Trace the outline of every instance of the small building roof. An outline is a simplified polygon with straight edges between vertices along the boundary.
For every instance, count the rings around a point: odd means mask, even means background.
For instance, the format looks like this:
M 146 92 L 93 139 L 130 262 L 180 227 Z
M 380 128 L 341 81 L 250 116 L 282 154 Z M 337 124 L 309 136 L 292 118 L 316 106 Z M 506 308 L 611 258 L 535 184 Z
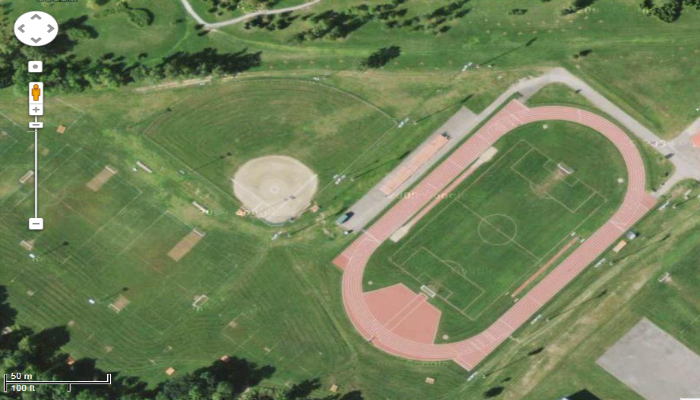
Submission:
M 623 240 L 622 240 L 613 248 L 613 252 L 618 253 L 627 245 L 627 241 Z
M 700 132 L 698 132 L 692 137 L 691 142 L 694 147 L 700 147 Z

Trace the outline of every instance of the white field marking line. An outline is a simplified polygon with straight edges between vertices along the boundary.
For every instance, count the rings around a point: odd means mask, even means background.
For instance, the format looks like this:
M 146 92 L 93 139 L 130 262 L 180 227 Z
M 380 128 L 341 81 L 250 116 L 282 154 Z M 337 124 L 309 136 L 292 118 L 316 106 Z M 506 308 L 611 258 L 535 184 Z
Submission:
M 0 112 L 0 116 L 4 117 L 5 118 L 11 122 L 11 123 L 20 128 L 22 128 L 19 124 L 10 118 L 6 115 L 4 113 Z
M 341 175 L 345 173 L 366 154 L 378 148 L 378 144 L 385 138 L 388 137 L 389 132 L 397 126 L 397 122 L 385 112 L 373 104 L 365 100 L 350 92 L 345 91 L 330 85 L 322 84 L 316 82 L 297 79 L 276 79 L 273 81 L 289 84 L 297 84 L 318 85 L 349 96 L 363 104 L 373 109 L 390 121 L 392 125 L 388 128 L 369 146 L 352 162 L 341 171 Z M 143 136 L 167 154 L 184 165 L 189 169 L 193 169 L 190 165 L 154 140 L 146 132 L 161 118 L 159 117 L 143 131 Z M 197 171 L 193 172 L 211 184 L 215 189 L 224 194 L 229 198 L 235 198 L 232 194 L 225 191 L 217 185 Z M 244 79 L 232 83 L 248 83 L 254 81 L 262 81 L 269 82 L 272 80 L 260 79 Z M 316 198 L 327 189 L 333 185 L 333 181 L 331 181 L 317 191 Z
M 89 224 L 97 228 L 98 225 L 78 211 L 64 202 L 63 197 L 59 197 L 60 193 L 56 194 L 50 190 L 42 186 L 42 188 L 48 194 L 55 199 L 56 203 L 51 203 L 50 205 L 60 204 L 69 209 L 73 212 L 79 217 L 85 220 Z M 35 213 L 36 211 L 37 202 L 36 202 L 38 190 L 35 190 Z M 68 186 L 69 185 L 79 177 L 74 177 L 68 182 Z M 67 161 L 66 160 L 54 173 L 58 171 Z M 64 264 L 67 259 L 64 259 L 60 264 L 60 265 Z M 44 232 L 42 231 L 37 237 L 41 236 Z M 77 152 L 70 156 L 72 157 L 78 153 Z M 35 187 L 36 189 L 36 184 L 37 180 L 35 178 Z M 24 200 L 30 196 L 26 196 L 23 200 Z M 90 167 L 94 166 L 93 163 Z M 15 207 L 19 205 L 18 203 Z
M 136 191 L 136 195 L 127 202 L 125 206 L 124 206 L 116 213 L 112 217 L 102 224 L 97 230 L 88 240 L 89 241 L 102 230 L 112 221 L 128 207 L 132 203 L 142 196 L 143 192 L 142 190 L 133 185 L 127 181 L 120 178 L 114 174 L 110 180 L 116 178 L 116 180 L 127 185 Z M 94 161 L 92 165 L 97 164 L 97 161 Z M 84 156 L 90 161 L 89 157 Z
M 116 213 L 108 220 L 101 225 L 83 244 L 77 247 L 75 251 L 78 251 L 84 247 L 89 243 L 103 230 L 125 210 L 133 203 L 141 197 L 142 193 L 140 189 L 138 194 L 128 202 Z M 85 262 L 86 264 L 91 262 L 96 256 L 95 255 Z M 68 257 L 70 258 L 73 256 L 71 255 Z
M 387 323 L 384 327 L 391 332 L 393 332 L 412 314 L 416 311 L 418 306 L 413 305 L 413 298 L 402 310 L 389 321 Z M 391 321 L 393 324 L 395 318 L 409 306 L 412 305 L 412 310 L 410 311 L 398 321 L 392 330 L 387 327 Z M 428 299 L 426 295 L 419 291 L 419 293 L 415 295 L 414 299 L 419 297 L 423 298 L 425 303 L 428 303 Z
M 607 198 L 595 190 L 596 189 L 591 188 L 595 193 L 593 194 L 602 198 L 603 202 L 597 207 L 588 214 L 580 223 L 575 226 L 572 230 L 573 231 L 577 230 L 594 215 L 598 212 L 603 205 L 608 201 Z M 498 160 L 496 163 L 500 162 L 508 154 L 517 146 L 523 143 L 535 150 L 539 151 L 537 148 L 522 138 L 521 140 L 514 145 L 506 154 L 504 154 L 503 158 Z M 541 261 L 547 255 L 551 253 L 558 247 L 559 247 L 562 241 L 566 240 L 567 234 L 551 249 L 545 253 L 542 257 L 539 257 Z M 461 193 L 467 192 L 471 187 L 471 186 L 476 184 L 483 176 L 497 165 L 494 164 L 467 188 Z M 461 195 L 454 200 L 456 201 Z M 465 204 L 460 201 L 460 203 Z
M 117 254 L 117 257 L 121 255 L 126 251 L 130 249 L 131 246 L 149 230 L 169 212 L 165 211 L 152 223 L 147 227 L 130 242 Z
M 292 197 L 296 197 L 304 188 L 316 179 L 318 181 L 318 174 L 315 174 L 302 184 L 297 190 L 293 191 L 291 195 L 285 197 L 282 201 L 270 206 L 263 210 L 258 212 L 263 213 L 269 210 L 275 209 L 279 207 L 284 206 L 288 200 Z M 300 213 L 304 211 L 304 209 L 299 211 Z M 234 180 L 234 184 L 236 183 L 234 179 L 231 180 Z M 244 185 L 238 184 L 242 186 Z M 249 191 L 251 190 L 246 189 Z
M 57 96 L 56 100 L 71 108 L 72 108 L 77 111 L 84 115 L 88 113 L 87 112 L 63 100 L 62 98 L 58 97 Z
M 362 228 L 361 232 L 374 242 L 379 244 L 383 243 L 382 242 L 367 230 L 363 229 Z
M 222 270 L 217 263 L 213 262 L 207 265 L 212 266 L 218 273 L 228 279 L 237 271 L 238 267 L 232 269 Z M 223 253 L 221 251 L 205 242 L 201 245 L 209 251 L 215 253 L 223 259 L 225 260 L 230 257 Z M 165 211 L 164 213 L 177 222 L 191 230 L 197 229 L 196 228 L 188 224 L 169 211 Z M 220 279 L 218 285 L 212 286 L 210 290 L 211 298 L 213 298 L 215 294 L 214 292 L 225 284 L 227 280 Z M 143 262 L 155 269 L 151 264 L 151 263 L 145 260 L 137 254 L 133 254 L 142 259 Z M 204 286 L 204 279 L 201 277 L 197 284 Z M 167 279 L 173 279 L 175 275 L 167 275 Z M 157 272 L 165 275 L 167 274 L 156 269 Z M 153 225 L 152 225 L 145 230 L 150 230 Z
M 388 137 L 389 132 L 396 128 L 396 122 L 392 120 L 393 125 L 384 131 L 372 144 L 367 146 L 365 150 L 361 153 L 349 164 L 339 173 L 342 175 L 349 171 L 362 157 L 371 152 L 379 149 L 379 144 L 384 138 Z M 321 188 L 317 193 L 317 197 L 328 188 L 334 185 L 333 179 L 331 181 Z
M 575 184 L 571 184 L 565 180 L 562 180 L 565 184 L 571 188 L 580 183 L 589 189 L 590 195 L 586 198 L 573 210 L 550 193 L 546 192 L 550 199 L 556 202 L 572 214 L 574 214 L 594 196 L 599 195 L 604 198 L 606 198 L 592 187 L 578 178 L 575 178 L 576 182 Z M 516 165 L 526 157 L 530 152 L 535 151 L 548 158 L 547 164 L 555 162 L 550 157 L 533 146 L 531 150 L 520 158 L 520 159 L 510 166 L 510 169 L 517 174 L 523 179 L 530 184 L 531 189 L 535 183 L 517 169 Z
M 74 126 L 79 120 L 83 118 L 84 115 L 81 115 L 71 123 L 66 129 L 68 130 Z
M 460 200 L 457 202 L 462 205 L 466 209 L 475 215 L 479 219 L 490 226 L 503 236 L 507 238 L 508 236 L 502 231 L 498 228 L 487 221 L 486 218 L 465 204 Z M 539 261 L 543 258 L 537 256 L 531 251 L 527 248 L 521 244 L 514 238 L 504 245 L 514 244 L 535 260 Z M 507 217 L 515 222 L 513 218 L 508 215 L 504 214 L 495 214 Z M 488 245 L 490 243 L 484 242 Z M 517 228 L 517 221 L 516 226 Z
M 445 302 L 461 314 L 470 320 L 475 321 L 485 311 L 483 310 L 475 316 L 473 316 L 468 313 L 468 309 L 472 307 L 480 298 L 489 292 L 475 282 L 465 276 L 466 274 L 466 270 L 464 275 L 460 275 L 479 290 L 480 294 L 476 297 L 464 307 L 461 308 L 454 304 L 446 298 L 443 298 Z M 428 252 L 434 257 L 449 266 L 446 261 L 442 259 L 438 256 L 433 253 L 430 250 L 423 248 Z M 486 306 L 488 307 L 500 298 L 496 297 L 497 298 Z
M 12 144 L 11 144 L 1 152 L 0 151 L 0 156 L 7 152 L 8 150 L 16 144 L 18 143 L 18 140 L 8 133 L 7 137 L 13 140 Z
M 164 212 L 171 218 L 175 220 L 186 227 L 191 230 L 195 230 L 195 229 L 199 230 L 199 228 L 190 225 L 184 221 L 179 218 L 174 214 L 168 210 Z M 228 259 L 229 257 L 216 248 L 210 245 L 205 242 L 203 242 L 202 246 L 206 246 L 210 250 L 216 253 L 224 259 Z M 235 272 L 235 269 L 230 270 Z
M 460 264 L 456 262 L 443 259 L 430 250 L 424 246 L 421 246 L 421 250 L 425 251 L 448 268 L 474 286 L 482 292 L 486 292 L 486 290 L 478 284 L 467 277 L 466 272 Z M 454 263 L 458 265 L 462 268 L 462 272 L 456 270 L 448 264 L 448 261 Z
M 26 194 L 20 199 L 11 207 L 5 212 L 9 213 L 13 211 L 13 210 L 26 200 L 26 198 L 32 195 L 32 191 L 30 191 Z M 47 162 L 54 158 L 62 151 L 67 147 L 69 147 L 70 146 L 66 144 L 60 149 L 51 157 L 47 160 L 45 161 L 43 165 L 46 165 Z M 10 198 L 8 197 L 1 201 L 0 205 L 4 205 L 5 201 L 6 201 Z M 16 144 L 18 141 L 13 137 L 12 137 Z M 19 164 L 10 164 L 14 166 L 19 166 Z M 67 160 L 63 162 L 67 162 Z M 72 154 L 71 157 L 73 156 Z M 8 167 L 10 166 L 9 164 Z
M 450 204 L 443 209 L 437 214 L 422 228 L 414 233 L 413 237 L 398 249 L 393 255 L 388 257 L 391 262 L 405 273 L 401 267 L 408 259 L 402 264 L 397 263 L 393 258 L 399 253 L 424 230 L 431 224 L 444 212 L 451 207 L 453 203 L 459 199 L 463 193 L 466 193 L 469 189 L 488 174 L 492 174 L 494 169 L 518 146 L 523 143 L 531 148 L 531 149 L 535 147 L 526 141 L 522 139 L 516 143 L 493 164 L 485 171 L 481 175 L 450 202 Z M 491 309 L 495 303 L 502 299 L 498 296 L 476 316 L 473 318 L 467 314 L 461 313 L 471 320 L 478 318 L 485 312 Z M 581 223 L 574 228 L 575 231 L 597 212 L 604 203 L 590 213 Z M 566 235 L 549 250 L 542 258 L 558 248 L 562 241 L 567 239 L 568 235 Z M 514 281 L 508 289 L 509 290 L 515 285 L 520 282 L 527 272 L 524 272 L 521 277 Z M 538 262 L 542 260 L 535 257 Z M 408 275 L 415 279 L 416 278 L 409 274 Z M 460 204 L 464 205 L 460 200 Z M 414 255 L 412 254 L 409 258 L 410 258 Z
M 418 284 L 425 285 L 425 281 L 421 280 L 421 276 L 425 275 L 433 279 L 429 274 L 423 272 L 417 277 L 403 267 L 420 251 L 424 250 L 451 269 L 452 269 L 446 262 L 423 246 L 421 246 L 410 255 L 404 263 L 400 265 L 390 257 L 389 261 L 396 267 L 411 279 L 415 280 Z M 443 296 L 438 291 L 438 297 L 444 301 L 447 305 L 451 307 L 456 311 L 472 321 L 476 320 L 467 314 L 461 309 L 448 300 L 455 294 L 451 290 L 440 284 L 440 288 L 449 292 L 449 296 Z M 477 298 L 477 299 L 487 292 L 480 286 L 463 275 L 453 270 L 453 272 L 457 274 L 464 279 L 470 284 L 482 292 Z M 471 305 L 476 299 L 469 303 Z
M 261 205 L 267 207 L 259 212 L 262 212 L 271 208 L 271 206 L 263 199 L 250 189 L 248 189 L 246 185 L 235 180 L 235 178 L 231 178 L 234 188 L 236 185 L 255 197 L 260 201 L 250 211 L 254 214 L 258 212 L 257 210 Z
M 192 170 L 191 166 L 183 160 L 161 145 L 156 141 L 148 136 L 147 134 L 143 134 L 143 136 L 146 140 L 150 142 L 159 149 L 164 152 L 175 160 L 184 165 L 188 170 Z M 197 171 L 190 172 L 195 174 L 210 184 L 213 189 L 220 192 L 222 194 L 228 199 L 233 199 L 238 200 L 232 194 L 224 190 L 216 184 L 206 177 Z
M 433 280 L 432 276 L 424 272 L 419 275 L 418 279 L 421 281 L 417 282 L 422 285 L 428 287 L 423 283 L 427 280 Z M 447 292 L 447 296 L 440 296 L 437 292 L 435 297 L 443 297 L 444 299 L 448 299 L 455 294 L 449 289 L 439 284 L 440 288 L 439 290 L 441 291 L 443 290 Z M 429 279 L 423 279 L 424 276 L 428 278 Z M 429 288 L 429 286 L 428 289 L 433 290 Z
M 398 317 L 406 310 L 407 310 L 415 304 L 412 303 L 420 297 L 425 297 L 421 294 L 417 294 L 413 293 L 413 297 L 401 307 L 401 309 L 394 314 L 385 324 L 380 324 L 390 331 L 394 330 L 387 327 L 392 324 L 395 320 Z M 399 325 L 405 318 L 404 316 L 399 322 Z M 411 313 L 407 314 L 410 315 Z

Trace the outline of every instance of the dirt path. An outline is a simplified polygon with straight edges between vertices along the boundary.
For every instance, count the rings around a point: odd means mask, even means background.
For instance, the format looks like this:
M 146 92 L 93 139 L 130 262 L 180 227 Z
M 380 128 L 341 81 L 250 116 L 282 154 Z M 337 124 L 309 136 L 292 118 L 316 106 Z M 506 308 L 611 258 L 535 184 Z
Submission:
M 321 2 L 323 0 L 315 0 L 295 6 L 281 9 L 266 10 L 258 11 L 225 21 L 213 23 L 207 22 L 197 14 L 191 5 L 188 0 L 181 0 L 182 5 L 191 17 L 196 20 L 199 24 L 203 25 L 204 29 L 210 30 L 227 26 L 234 25 L 239 23 L 259 16 L 279 14 L 283 13 L 296 11 L 310 7 Z

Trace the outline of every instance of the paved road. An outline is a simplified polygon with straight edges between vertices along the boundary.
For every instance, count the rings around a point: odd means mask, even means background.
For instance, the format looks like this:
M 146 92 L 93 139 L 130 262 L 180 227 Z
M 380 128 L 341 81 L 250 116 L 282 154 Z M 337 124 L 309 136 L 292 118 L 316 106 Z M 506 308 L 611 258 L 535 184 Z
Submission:
M 315 0 L 295 6 L 286 8 L 279 9 L 258 11 L 225 21 L 214 23 L 210 23 L 201 18 L 192 7 L 188 0 L 181 0 L 182 4 L 191 17 L 195 19 L 199 24 L 203 25 L 204 28 L 209 30 L 232 25 L 254 18 L 258 16 L 279 14 L 287 12 L 291 12 L 307 8 L 321 2 L 323 0 Z
M 532 317 L 550 300 L 592 263 L 654 206 L 657 200 L 645 192 L 646 180 L 644 165 L 638 148 L 622 129 L 608 120 L 594 113 L 570 107 L 552 106 L 529 108 L 514 99 L 501 110 L 434 170 L 412 190 L 412 196 L 403 198 L 333 261 L 343 270 L 342 290 L 345 309 L 354 326 L 363 337 L 382 350 L 397 356 L 416 360 L 431 361 L 451 360 L 470 371 Z M 550 120 L 559 120 L 575 122 L 589 127 L 604 135 L 619 149 L 627 168 L 627 190 L 622 204 L 612 217 L 487 329 L 471 338 L 457 342 L 440 344 L 417 342 L 405 337 L 381 323 L 368 307 L 363 289 L 363 274 L 369 260 L 378 247 L 425 206 L 484 152 L 502 137 L 520 126 L 530 123 Z
M 691 136 L 700 130 L 700 118 L 696 121 L 674 140 L 666 142 L 587 84 L 564 68 L 555 68 L 538 77 L 522 79 L 510 87 L 480 113 L 468 119 L 464 119 L 460 125 L 451 127 L 450 132 L 454 134 L 461 131 L 462 136 L 487 119 L 512 96 L 517 93 L 522 94 L 524 102 L 545 86 L 555 83 L 564 84 L 577 91 L 594 105 L 609 115 L 641 140 L 651 143 L 664 144 L 653 147 L 662 155 L 668 157 L 675 167 L 674 173 L 654 195 L 658 197 L 664 194 L 679 181 L 690 178 L 700 180 L 700 149 L 693 147 L 690 141 Z M 384 180 L 349 209 L 356 215 L 342 227 L 357 231 L 363 228 L 380 214 L 394 199 L 376 195 Z M 427 170 L 438 162 L 441 157 L 433 157 L 411 180 L 397 190 L 396 193 L 404 192 L 409 186 L 417 181 Z M 387 176 L 387 179 L 401 167 L 399 166 Z
M 358 230 L 366 226 L 397 198 L 396 196 L 406 193 L 406 189 L 415 183 L 438 161 L 446 155 L 465 138 L 470 131 L 477 126 L 480 120 L 476 114 L 463 107 L 435 131 L 416 149 L 410 155 L 357 202 L 351 209 L 356 212 L 355 216 L 343 225 L 344 229 Z M 411 155 L 420 153 L 423 147 L 427 147 L 434 137 L 442 134 L 444 132 L 449 132 L 453 138 L 422 166 L 393 192 L 392 196 L 387 196 L 381 189 L 387 182 L 391 181 L 395 172 L 411 162 Z
M 696 120 L 693 124 L 675 139 L 668 141 L 662 139 L 602 95 L 582 80 L 563 68 L 555 68 L 549 72 L 539 77 L 517 83 L 510 90 L 514 88 L 523 95 L 525 100 L 547 84 L 558 83 L 564 84 L 577 91 L 594 105 L 609 115 L 640 139 L 652 143 L 656 143 L 655 149 L 664 156 L 668 157 L 675 167 L 674 173 L 663 186 L 654 194 L 658 196 L 663 195 L 676 183 L 684 179 L 690 178 L 700 180 L 700 149 L 693 147 L 690 142 L 691 131 L 697 133 L 700 128 L 700 119 Z M 658 145 L 663 142 L 666 145 Z

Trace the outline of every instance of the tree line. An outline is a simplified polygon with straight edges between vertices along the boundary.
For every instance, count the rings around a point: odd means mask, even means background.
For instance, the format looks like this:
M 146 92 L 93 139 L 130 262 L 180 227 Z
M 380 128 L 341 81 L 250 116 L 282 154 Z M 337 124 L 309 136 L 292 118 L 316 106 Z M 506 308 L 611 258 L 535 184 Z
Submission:
M 249 52 L 247 48 L 234 53 L 219 53 L 217 49 L 211 47 L 195 52 L 180 51 L 164 57 L 158 63 L 147 65 L 141 62 L 149 57 L 146 53 L 140 54 L 138 61 L 129 61 L 124 57 L 109 52 L 97 57 L 78 57 L 73 51 L 78 42 L 84 40 L 93 40 L 99 37 L 99 33 L 88 24 L 90 17 L 84 16 L 61 22 L 61 31 L 55 40 L 47 46 L 39 47 L 24 46 L 13 36 L 13 21 L 9 20 L 8 11 L 10 4 L 0 5 L 0 78 L 0 88 L 14 85 L 22 92 L 31 79 L 26 72 L 26 60 L 41 60 L 45 63 L 42 78 L 46 84 L 59 91 L 70 92 L 82 91 L 91 88 L 114 88 L 142 81 L 224 75 L 233 75 L 261 65 L 261 52 Z M 129 8 L 130 12 L 137 10 Z

